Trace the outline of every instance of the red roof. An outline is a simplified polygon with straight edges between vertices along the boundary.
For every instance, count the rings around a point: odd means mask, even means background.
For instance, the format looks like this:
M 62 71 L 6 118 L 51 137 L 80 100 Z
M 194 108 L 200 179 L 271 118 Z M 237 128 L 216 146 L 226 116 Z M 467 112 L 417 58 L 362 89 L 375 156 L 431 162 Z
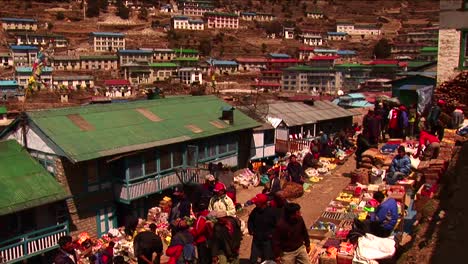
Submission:
M 325 56 L 315 56 L 310 60 L 335 60 L 339 58 L 339 56 L 329 56 L 323 55 Z
M 265 58 L 237 58 L 235 59 L 237 62 L 250 63 L 255 63 L 253 62 L 263 63 L 267 62 L 267 59 Z
M 124 79 L 116 79 L 112 80 L 105 80 L 104 83 L 106 86 L 115 86 L 126 85 L 130 85 L 130 82 L 128 80 Z
M 296 63 L 300 62 L 300 60 L 292 58 L 288 59 L 270 59 L 269 62 L 274 63 Z
M 265 83 L 261 82 L 259 83 L 255 83 L 251 84 L 251 86 L 262 87 L 278 87 L 282 86 L 278 83 Z
M 374 60 L 369 63 L 373 65 L 377 64 L 384 65 L 397 64 L 400 62 L 397 60 Z
M 310 100 L 326 100 L 330 101 L 334 99 L 334 98 L 335 97 L 326 95 L 324 96 L 316 96 L 301 94 L 297 95 L 291 96 L 290 97 L 286 97 L 286 100 L 296 102 L 302 102 Z
M 302 51 L 313 51 L 316 49 L 313 47 L 300 47 L 299 50 Z

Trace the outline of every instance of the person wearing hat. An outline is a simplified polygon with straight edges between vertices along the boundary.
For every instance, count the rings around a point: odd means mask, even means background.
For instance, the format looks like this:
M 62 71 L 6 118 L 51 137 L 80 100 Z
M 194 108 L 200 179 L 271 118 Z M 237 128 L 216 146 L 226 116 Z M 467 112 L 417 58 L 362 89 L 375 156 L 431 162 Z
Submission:
M 270 260 L 274 260 L 274 255 L 272 249 L 272 245 L 271 241 L 273 232 L 277 222 L 277 215 L 274 209 L 268 206 L 268 195 L 261 193 L 255 196 L 252 200 L 256 207 L 252 211 L 249 216 L 247 224 L 248 230 L 250 235 L 253 236 L 251 248 L 250 263 L 258 263 L 258 258 L 262 261 Z
M 406 154 L 405 147 L 403 146 L 399 146 L 398 151 L 398 155 L 393 158 L 389 171 L 387 174 L 386 178 L 386 182 L 391 185 L 394 185 L 397 181 L 402 179 L 406 177 L 410 174 L 411 170 L 411 162 L 409 158 Z
M 210 199 L 208 209 L 210 211 L 214 211 L 218 214 L 223 213 L 224 215 L 231 216 L 235 216 L 236 211 L 235 206 L 232 200 L 229 196 L 226 195 L 226 188 L 224 184 L 220 182 L 217 182 L 214 187 L 213 192 L 214 190 L 214 196 Z
M 182 186 L 180 185 L 174 189 L 174 202 L 169 217 L 169 222 L 171 225 L 171 227 L 174 227 L 175 220 L 182 219 L 185 217 L 189 217 L 190 215 L 191 208 L 191 204 L 186 197 L 185 193 Z

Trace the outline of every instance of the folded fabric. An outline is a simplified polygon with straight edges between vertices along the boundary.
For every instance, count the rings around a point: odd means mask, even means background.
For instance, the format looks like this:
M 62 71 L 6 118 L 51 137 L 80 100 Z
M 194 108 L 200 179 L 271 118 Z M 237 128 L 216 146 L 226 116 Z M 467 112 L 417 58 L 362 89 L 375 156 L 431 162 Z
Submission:
M 395 252 L 395 242 L 393 237 L 384 238 L 378 237 L 368 233 L 366 235 L 359 238 L 358 241 L 358 245 L 356 251 L 355 251 L 357 255 L 357 259 L 366 261 L 371 260 L 375 260 L 387 258 L 393 256 Z

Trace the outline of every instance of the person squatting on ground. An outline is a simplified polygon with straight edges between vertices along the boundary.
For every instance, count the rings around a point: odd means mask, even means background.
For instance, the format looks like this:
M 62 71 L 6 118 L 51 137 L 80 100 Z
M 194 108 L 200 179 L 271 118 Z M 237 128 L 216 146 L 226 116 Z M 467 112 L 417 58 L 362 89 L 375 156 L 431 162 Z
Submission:
M 398 151 L 398 155 L 393 158 L 389 171 L 386 177 L 386 180 L 387 184 L 394 185 L 397 181 L 407 177 L 410 174 L 411 170 L 411 163 L 410 158 L 406 154 L 405 147 L 403 146 L 399 146 Z

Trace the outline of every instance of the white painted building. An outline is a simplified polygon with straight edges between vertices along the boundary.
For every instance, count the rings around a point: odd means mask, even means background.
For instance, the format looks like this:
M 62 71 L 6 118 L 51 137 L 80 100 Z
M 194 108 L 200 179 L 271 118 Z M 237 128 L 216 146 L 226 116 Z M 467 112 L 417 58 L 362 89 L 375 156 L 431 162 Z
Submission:
M 38 26 L 38 23 L 36 19 L 24 18 L 0 18 L 0 20 L 2 23 L 2 28 L 5 30 L 19 30 L 36 31 Z
M 0 53 L 0 67 L 4 67 L 13 66 L 13 58 L 10 53 Z
M 123 49 L 125 49 L 125 34 L 121 33 L 107 32 L 95 32 L 91 33 L 91 40 L 95 52 L 114 52 Z
M 15 74 L 16 80 L 19 86 L 26 88 L 28 87 L 28 82 L 30 78 L 32 75 L 32 67 L 16 67 L 16 71 Z M 44 67 L 41 74 L 40 78 L 40 82 L 45 85 L 51 87 L 52 83 L 52 73 L 53 69 L 50 67 Z
M 177 74 L 180 79 L 182 83 L 188 84 L 197 83 L 202 84 L 203 82 L 202 76 L 202 72 L 200 68 L 190 67 L 183 67 L 185 68 L 180 68 L 177 72 Z
M 16 44 L 19 45 L 41 45 L 39 46 L 52 45 L 58 48 L 67 47 L 68 45 L 68 41 L 64 36 L 46 33 L 46 34 L 31 33 L 25 32 L 17 32 L 19 33 L 15 33 Z
M 323 38 L 320 32 L 303 32 L 301 36 L 302 39 L 304 44 L 311 46 L 319 46 L 323 45 Z
M 172 24 L 172 28 L 175 30 L 204 30 L 204 22 L 203 20 L 195 19 L 190 19 L 189 17 L 183 16 L 173 16 L 171 20 Z
M 283 35 L 284 39 L 294 39 L 295 36 L 295 32 L 294 28 L 290 27 L 283 27 Z
M 70 70 L 68 71 L 76 70 L 80 70 L 81 68 L 80 58 L 75 56 L 53 56 L 52 60 L 51 61 L 52 67 L 57 70 Z
M 351 22 L 347 22 L 341 21 L 343 22 L 337 22 L 336 27 L 336 32 L 343 32 L 348 34 L 349 35 L 353 35 L 376 36 L 381 35 L 381 31 L 379 26 L 375 24 L 355 24 Z
M 92 76 L 87 75 L 84 75 L 80 76 L 57 76 L 53 77 L 53 85 L 56 89 L 63 85 L 66 89 L 67 88 L 74 90 L 77 90 L 85 88 L 93 88 L 94 86 L 94 77 Z
M 314 19 L 322 19 L 324 18 L 324 14 L 322 12 L 318 11 L 312 11 L 310 12 L 306 12 L 306 17 Z
M 227 13 L 212 12 L 208 12 L 204 14 L 204 15 L 207 22 L 207 27 L 210 28 L 221 28 L 234 29 L 238 29 L 239 27 L 239 17 L 237 14 Z

